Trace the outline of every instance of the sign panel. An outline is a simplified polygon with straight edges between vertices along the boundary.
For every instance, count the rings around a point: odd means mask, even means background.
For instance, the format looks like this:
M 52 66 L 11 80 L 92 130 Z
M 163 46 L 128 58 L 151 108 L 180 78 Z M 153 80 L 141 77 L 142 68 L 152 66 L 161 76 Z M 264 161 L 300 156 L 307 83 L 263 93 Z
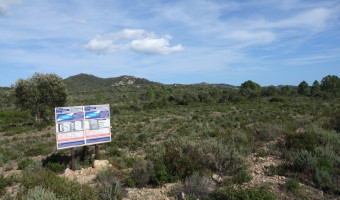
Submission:
M 108 104 L 104 105 L 75 106 L 71 107 L 61 107 L 55 108 L 56 130 L 56 135 L 57 149 L 62 149 L 80 146 L 90 145 L 95 144 L 107 142 L 111 141 L 110 111 Z

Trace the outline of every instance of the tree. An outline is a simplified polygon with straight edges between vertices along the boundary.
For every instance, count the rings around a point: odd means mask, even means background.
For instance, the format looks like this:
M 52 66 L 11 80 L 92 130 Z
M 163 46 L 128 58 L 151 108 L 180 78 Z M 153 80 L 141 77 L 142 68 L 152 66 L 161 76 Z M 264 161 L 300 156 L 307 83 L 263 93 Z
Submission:
M 261 86 L 258 84 L 250 80 L 247 81 L 241 84 L 240 90 L 240 94 L 248 99 L 253 99 L 259 96 L 261 92 Z
M 146 100 L 150 102 L 154 101 L 155 97 L 155 95 L 153 90 L 150 86 L 147 90 L 146 95 Z
M 306 81 L 302 81 L 298 86 L 298 93 L 301 95 L 309 95 L 310 90 L 309 87 L 308 83 Z
M 333 75 L 329 75 L 325 77 L 324 77 L 321 82 L 321 90 L 335 95 L 335 94 L 340 93 L 340 80 L 337 76 Z
M 275 96 L 277 93 L 278 92 L 276 87 L 271 85 L 271 86 L 266 87 L 262 89 L 262 95 L 265 96 Z
M 36 117 L 36 121 L 38 122 L 46 117 L 46 113 L 48 109 L 54 109 L 55 107 L 62 106 L 66 103 L 67 96 L 67 90 L 62 78 L 61 78 L 55 74 L 34 73 L 32 77 L 26 80 L 20 79 L 16 82 L 14 87 L 15 101 L 15 105 L 23 110 L 30 110 Z
M 258 84 L 250 80 L 247 81 L 241 84 L 241 89 L 249 89 L 257 93 L 260 93 L 261 91 L 261 86 Z
M 96 104 L 102 104 L 104 100 L 103 96 L 103 92 L 101 90 L 97 90 L 95 97 L 95 100 Z
M 281 87 L 281 95 L 285 95 L 288 96 L 292 94 L 292 90 L 291 87 L 288 86 L 288 85 L 284 85 L 286 86 Z
M 318 94 L 319 94 L 320 90 L 320 84 L 316 79 L 313 83 L 312 87 L 311 88 L 311 95 L 314 96 Z

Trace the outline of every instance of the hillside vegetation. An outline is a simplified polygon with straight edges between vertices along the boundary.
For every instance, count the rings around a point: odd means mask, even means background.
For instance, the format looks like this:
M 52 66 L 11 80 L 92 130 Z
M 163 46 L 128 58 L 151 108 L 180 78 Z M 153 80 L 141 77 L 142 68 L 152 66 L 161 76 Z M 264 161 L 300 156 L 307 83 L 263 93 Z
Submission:
M 340 198 L 340 79 L 335 76 L 328 76 L 310 86 L 302 82 L 297 86 L 275 86 L 263 87 L 249 80 L 237 87 L 225 84 L 166 85 L 130 76 L 104 79 L 90 75 L 80 74 L 63 80 L 69 93 L 66 105 L 110 104 L 112 131 L 112 142 L 101 145 L 100 159 L 106 159 L 112 165 L 112 169 L 102 171 L 93 182 L 83 184 L 60 177 L 66 168 L 70 166 L 69 150 L 56 151 L 55 142 L 54 111 L 46 110 L 47 116 L 38 124 L 31 112 L 16 108 L 13 98 L 14 88 L 0 88 L 1 109 L 0 114 L 0 171 L 0 197 L 33 199 L 30 195 L 40 193 L 51 199 L 120 199 L 127 195 L 127 188 L 160 187 L 168 183 L 179 183 L 166 195 L 174 200 L 179 196 L 186 199 L 333 199 Z M 77 161 L 76 165 L 77 169 L 85 168 L 93 165 L 94 148 L 90 148 L 82 159 L 81 148 L 76 148 Z M 261 165 L 270 158 L 274 161 L 268 165 Z M 8 192 L 10 188 L 18 192 Z

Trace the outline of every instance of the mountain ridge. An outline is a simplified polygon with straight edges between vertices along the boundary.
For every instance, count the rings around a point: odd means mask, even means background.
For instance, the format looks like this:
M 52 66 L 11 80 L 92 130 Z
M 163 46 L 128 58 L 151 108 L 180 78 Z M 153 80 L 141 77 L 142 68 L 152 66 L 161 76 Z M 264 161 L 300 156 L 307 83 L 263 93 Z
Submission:
M 88 74 L 81 73 L 76 75 L 68 77 L 69 78 L 64 79 L 64 82 L 69 90 L 72 91 L 81 89 L 92 90 L 97 90 L 100 88 L 105 88 L 115 86 L 133 85 L 161 85 L 161 83 L 153 82 L 143 78 L 139 78 L 134 76 L 124 75 L 118 77 L 102 78 L 89 74 Z

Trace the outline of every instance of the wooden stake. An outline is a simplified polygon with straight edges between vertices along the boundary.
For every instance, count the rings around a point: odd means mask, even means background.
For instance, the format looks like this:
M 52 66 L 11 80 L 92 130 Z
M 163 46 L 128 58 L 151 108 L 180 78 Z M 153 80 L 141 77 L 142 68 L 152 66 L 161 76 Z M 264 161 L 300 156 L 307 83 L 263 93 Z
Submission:
M 99 145 L 97 144 L 95 144 L 95 159 L 98 160 L 99 160 Z
M 87 146 L 83 146 L 83 147 L 80 159 L 83 163 L 85 159 L 85 157 L 86 155 L 88 150 Z
M 75 148 L 73 148 L 75 147 L 71 148 L 71 167 L 74 172 L 75 170 Z

